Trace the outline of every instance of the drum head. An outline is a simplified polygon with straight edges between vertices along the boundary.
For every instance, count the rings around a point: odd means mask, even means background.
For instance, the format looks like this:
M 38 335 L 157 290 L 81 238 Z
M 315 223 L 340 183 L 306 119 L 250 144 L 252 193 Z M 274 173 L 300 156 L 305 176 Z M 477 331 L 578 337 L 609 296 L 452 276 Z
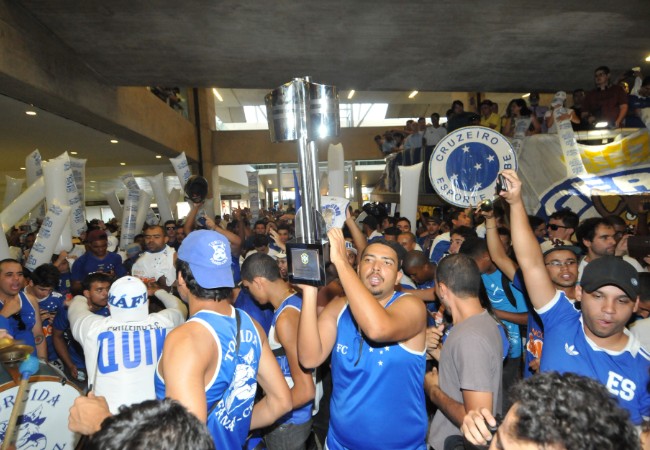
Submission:
M 81 393 L 75 386 L 70 383 L 55 369 L 45 363 L 41 363 L 39 372 L 30 378 L 28 389 L 22 402 L 15 406 L 20 409 L 15 441 L 17 449 L 25 448 L 34 449 L 73 449 L 79 440 L 81 436 L 68 430 L 68 412 L 74 401 Z M 0 440 L 5 440 L 5 433 L 18 391 L 18 386 L 12 383 L 2 386 L 0 394 Z

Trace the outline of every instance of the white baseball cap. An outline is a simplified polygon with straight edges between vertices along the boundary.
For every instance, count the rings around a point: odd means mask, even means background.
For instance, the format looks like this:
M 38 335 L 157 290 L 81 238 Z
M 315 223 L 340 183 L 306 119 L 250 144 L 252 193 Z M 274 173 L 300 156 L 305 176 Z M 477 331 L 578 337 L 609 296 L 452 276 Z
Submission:
M 108 302 L 111 317 L 120 322 L 133 322 L 145 320 L 149 314 L 149 305 L 146 285 L 138 278 L 131 276 L 124 276 L 113 283 L 109 291 Z

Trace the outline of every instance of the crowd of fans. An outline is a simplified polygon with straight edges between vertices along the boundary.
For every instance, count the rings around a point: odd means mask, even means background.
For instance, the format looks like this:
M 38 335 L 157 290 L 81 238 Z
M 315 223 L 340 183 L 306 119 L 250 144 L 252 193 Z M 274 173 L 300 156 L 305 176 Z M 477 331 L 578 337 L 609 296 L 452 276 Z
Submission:
M 560 118 L 570 120 L 575 131 L 583 131 L 597 128 L 645 128 L 649 125 L 648 111 L 644 117 L 643 109 L 650 108 L 650 76 L 643 77 L 640 67 L 635 67 L 613 80 L 608 66 L 600 66 L 594 72 L 595 88 L 589 91 L 579 88 L 572 91 L 572 105 L 566 108 L 565 101 L 568 95 L 563 91 L 559 91 L 548 106 L 540 105 L 540 92 L 531 92 L 527 101 L 522 98 L 513 99 L 508 103 L 503 115 L 499 116 L 499 104 L 488 99 L 481 100 L 478 111 L 466 111 L 462 101 L 454 100 L 451 106 L 446 112 L 446 122 L 440 125 L 440 113 L 433 113 L 430 118 L 432 123 L 427 124 L 424 117 L 408 121 L 403 129 L 386 131 L 383 135 L 377 135 L 374 139 L 380 151 L 385 155 L 401 151 L 429 146 L 435 146 L 445 134 L 463 126 L 476 125 L 488 127 L 500 132 L 508 137 L 514 137 L 516 122 L 526 121 L 525 136 L 542 133 L 557 133 L 553 111 L 561 107 L 565 115 Z
M 390 216 L 379 203 L 348 213 L 344 228 L 330 231 L 330 259 L 327 284 L 320 289 L 290 283 L 285 245 L 295 235 L 293 211 L 263 211 L 255 221 L 247 208 L 222 217 L 201 217 L 202 204 L 193 205 L 184 221 L 146 226 L 131 244 L 118 249 L 120 230 L 116 221 L 92 220 L 78 243 L 31 273 L 22 267 L 36 233 L 31 224 L 15 228 L 7 235 L 15 258 L 0 261 L 0 329 L 35 346 L 37 355 L 60 369 L 79 387 L 94 389 L 89 396 L 78 399 L 69 416 L 72 429 L 107 440 L 113 426 L 130 427 L 119 417 L 168 411 L 169 407 L 140 401 L 171 396 L 207 426 L 217 448 L 260 443 L 268 448 L 317 448 L 327 441 L 328 448 L 472 448 L 492 440 L 572 447 L 574 440 L 597 442 L 595 448 L 638 448 L 639 434 L 650 413 L 650 356 L 645 349 L 650 343 L 650 256 L 631 258 L 630 236 L 647 234 L 647 203 L 642 195 L 628 202 L 638 219 L 633 230 L 618 216 L 582 219 L 570 210 L 555 211 L 548 220 L 526 214 L 521 201 L 521 183 L 514 172 L 504 171 L 510 188 L 490 211 L 453 209 L 433 214 L 422 213 L 415 224 L 404 217 Z M 214 336 L 233 335 L 241 325 L 241 337 L 212 348 Z M 226 392 L 212 398 L 212 372 Z M 236 326 L 232 305 L 246 314 Z M 239 364 L 228 371 L 232 351 L 239 355 Z M 557 424 L 571 421 L 568 434 Z M 610 422 L 606 433 L 594 423 Z M 506 416 L 498 432 L 489 429 Z M 377 422 L 395 424 L 377 431 Z M 574 411 L 579 403 L 590 413 Z
M 0 261 L 0 333 L 34 346 L 34 354 L 59 370 L 89 395 L 77 398 L 69 416 L 70 430 L 91 436 L 87 448 L 322 448 L 469 449 L 491 444 L 491 448 L 650 448 L 650 258 L 647 195 L 630 196 L 626 203 L 637 220 L 634 228 L 619 216 L 581 218 L 572 210 L 557 210 L 547 219 L 526 214 L 521 194 L 522 182 L 513 170 L 502 171 L 507 187 L 490 208 L 444 208 L 432 214 L 420 213 L 415 223 L 399 215 L 390 216 L 382 204 L 367 204 L 359 211 L 347 210 L 344 227 L 330 229 L 326 285 L 319 287 L 292 283 L 286 245 L 295 235 L 295 210 L 262 210 L 257 218 L 247 208 L 213 218 L 205 216 L 202 203 L 193 204 L 186 219 L 145 226 L 132 242 L 120 243 L 119 223 L 94 219 L 72 247 L 53 256 L 51 262 L 29 271 L 24 268 L 40 225 L 29 221 L 6 234 L 11 258 Z M 533 92 L 528 101 L 513 99 L 503 118 L 490 100 L 480 103 L 480 114 L 465 112 L 462 102 L 454 100 L 444 129 L 437 114 L 407 123 L 408 132 L 392 132 L 376 140 L 384 153 L 432 145 L 450 130 L 476 122 L 507 134 L 523 119 L 528 133 L 553 132 L 554 117 Z M 620 84 L 610 85 L 608 68 L 599 67 L 595 74 L 598 88 L 583 97 L 574 91 L 574 109 L 565 116 L 580 128 L 604 119 L 617 128 L 629 120 L 628 97 L 623 104 Z M 636 69 L 630 74 L 631 104 L 641 105 L 649 86 Z M 294 272 L 311 262 L 307 253 L 292 262 Z M 561 107 L 566 96 L 557 94 L 551 107 Z

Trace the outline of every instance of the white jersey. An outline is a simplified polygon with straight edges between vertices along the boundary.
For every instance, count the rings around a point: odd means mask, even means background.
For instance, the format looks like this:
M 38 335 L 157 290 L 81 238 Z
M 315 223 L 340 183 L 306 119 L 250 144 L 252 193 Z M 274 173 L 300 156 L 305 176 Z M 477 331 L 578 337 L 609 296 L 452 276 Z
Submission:
M 92 384 L 96 395 L 105 396 L 111 412 L 116 414 L 120 405 L 128 405 L 156 398 L 154 384 L 154 375 L 157 362 L 162 352 L 165 337 L 171 330 L 185 321 L 185 307 L 179 299 L 160 289 L 155 295 L 169 308 L 160 312 L 149 314 L 146 320 L 131 322 L 118 321 L 111 317 L 98 316 L 89 311 L 86 298 L 82 296 L 75 296 L 68 312 L 73 337 L 82 345 L 84 351 L 89 385 Z
M 157 280 L 164 275 L 169 287 L 176 279 L 176 271 L 174 263 L 174 256 L 176 252 L 172 247 L 166 246 L 161 252 L 152 253 L 147 251 L 142 254 L 133 265 L 131 273 L 134 276 L 143 280 Z

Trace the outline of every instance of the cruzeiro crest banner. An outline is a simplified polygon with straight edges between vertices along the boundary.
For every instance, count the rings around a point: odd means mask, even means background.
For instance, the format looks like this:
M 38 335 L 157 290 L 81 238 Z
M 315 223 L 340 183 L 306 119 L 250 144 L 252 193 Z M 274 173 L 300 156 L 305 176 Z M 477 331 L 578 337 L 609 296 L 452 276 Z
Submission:
M 517 159 L 512 145 L 503 135 L 489 128 L 477 126 L 471 126 L 458 129 L 450 133 L 437 144 L 429 161 L 429 176 L 432 184 L 437 193 L 446 201 L 456 206 L 463 207 L 475 206 L 484 200 L 493 198 L 495 193 L 495 185 L 498 173 L 505 169 L 517 170 Z

